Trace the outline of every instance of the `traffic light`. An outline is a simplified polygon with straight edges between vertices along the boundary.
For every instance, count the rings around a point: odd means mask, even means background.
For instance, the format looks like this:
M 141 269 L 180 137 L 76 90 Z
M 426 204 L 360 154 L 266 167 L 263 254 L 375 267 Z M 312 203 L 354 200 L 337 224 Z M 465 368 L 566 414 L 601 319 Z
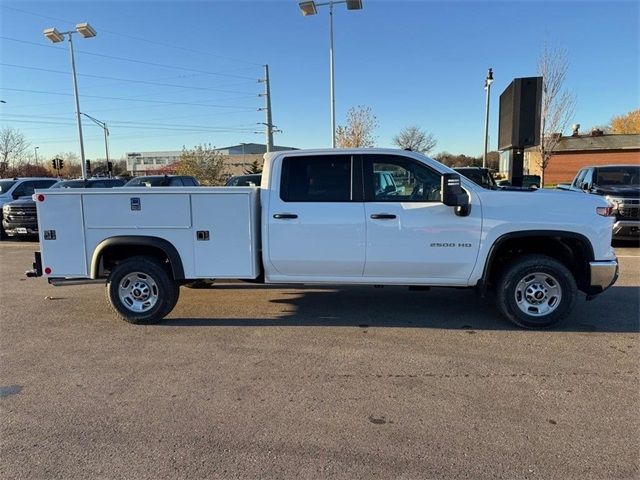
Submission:
M 62 159 L 58 159 L 59 163 L 59 169 L 63 169 L 64 167 L 64 160 Z
M 58 169 L 58 161 L 57 163 L 58 159 L 56 158 L 55 158 L 51 160 L 53 169 Z
M 87 177 L 90 177 L 91 175 L 91 165 L 90 160 L 86 160 L 86 173 Z
M 107 164 L 107 170 L 110 175 L 113 171 L 113 163 L 110 161 L 108 161 Z

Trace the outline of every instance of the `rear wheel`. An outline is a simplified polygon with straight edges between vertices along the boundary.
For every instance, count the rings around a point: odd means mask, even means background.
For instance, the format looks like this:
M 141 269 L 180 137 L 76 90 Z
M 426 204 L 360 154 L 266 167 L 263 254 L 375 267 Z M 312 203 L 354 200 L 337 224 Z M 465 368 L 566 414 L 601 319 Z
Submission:
M 571 272 L 560 262 L 552 258 L 542 255 L 527 255 L 513 261 L 504 272 L 497 286 L 498 307 L 503 315 L 516 324 L 526 328 L 546 328 L 558 325 L 570 312 L 574 306 L 577 294 L 577 288 L 575 280 Z
M 135 324 L 152 324 L 157 323 L 170 313 L 177 303 L 179 295 L 179 286 L 162 264 L 152 257 L 138 256 L 125 260 L 114 267 L 109 276 L 106 288 L 107 296 L 114 311 L 127 322 Z

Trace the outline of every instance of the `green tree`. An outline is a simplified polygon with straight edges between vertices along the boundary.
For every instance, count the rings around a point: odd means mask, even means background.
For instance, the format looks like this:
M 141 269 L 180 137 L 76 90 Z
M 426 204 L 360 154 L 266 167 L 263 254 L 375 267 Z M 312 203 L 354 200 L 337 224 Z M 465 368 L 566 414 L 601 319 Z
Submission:
M 262 172 L 262 167 L 259 161 L 257 159 L 253 161 L 249 167 L 244 169 L 244 173 L 247 174 L 261 174 Z
M 200 144 L 191 149 L 184 147 L 176 167 L 176 173 L 183 175 L 188 175 L 193 176 L 203 185 L 214 186 L 223 184 L 223 178 L 226 172 L 226 168 L 223 155 L 212 147 L 210 144 Z

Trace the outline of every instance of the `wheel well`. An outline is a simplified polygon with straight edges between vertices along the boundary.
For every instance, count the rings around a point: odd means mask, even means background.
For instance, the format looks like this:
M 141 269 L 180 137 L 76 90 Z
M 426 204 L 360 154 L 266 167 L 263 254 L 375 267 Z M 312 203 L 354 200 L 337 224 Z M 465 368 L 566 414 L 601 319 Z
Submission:
M 593 260 L 593 253 L 588 240 L 580 236 L 557 234 L 559 235 L 533 235 L 508 237 L 498 240 L 491 251 L 485 269 L 484 282 L 489 288 L 495 285 L 505 269 L 513 259 L 525 254 L 541 254 L 551 257 L 565 265 L 572 273 L 580 290 L 585 291 L 589 288 L 590 281 L 589 262 Z
M 155 259 L 164 266 L 174 279 L 179 280 L 184 279 L 184 270 L 179 254 L 173 245 L 164 239 L 152 237 L 113 237 L 105 240 L 99 244 L 95 250 L 91 263 L 91 278 L 106 278 L 113 267 L 124 260 L 136 256 L 146 256 Z

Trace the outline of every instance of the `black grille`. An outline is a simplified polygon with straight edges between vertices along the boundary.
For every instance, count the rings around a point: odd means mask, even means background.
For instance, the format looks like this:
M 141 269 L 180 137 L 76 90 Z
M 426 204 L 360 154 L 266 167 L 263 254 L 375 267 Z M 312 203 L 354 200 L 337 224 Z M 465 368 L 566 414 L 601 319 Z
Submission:
M 618 208 L 619 217 L 625 219 L 640 219 L 640 205 L 620 205 Z

